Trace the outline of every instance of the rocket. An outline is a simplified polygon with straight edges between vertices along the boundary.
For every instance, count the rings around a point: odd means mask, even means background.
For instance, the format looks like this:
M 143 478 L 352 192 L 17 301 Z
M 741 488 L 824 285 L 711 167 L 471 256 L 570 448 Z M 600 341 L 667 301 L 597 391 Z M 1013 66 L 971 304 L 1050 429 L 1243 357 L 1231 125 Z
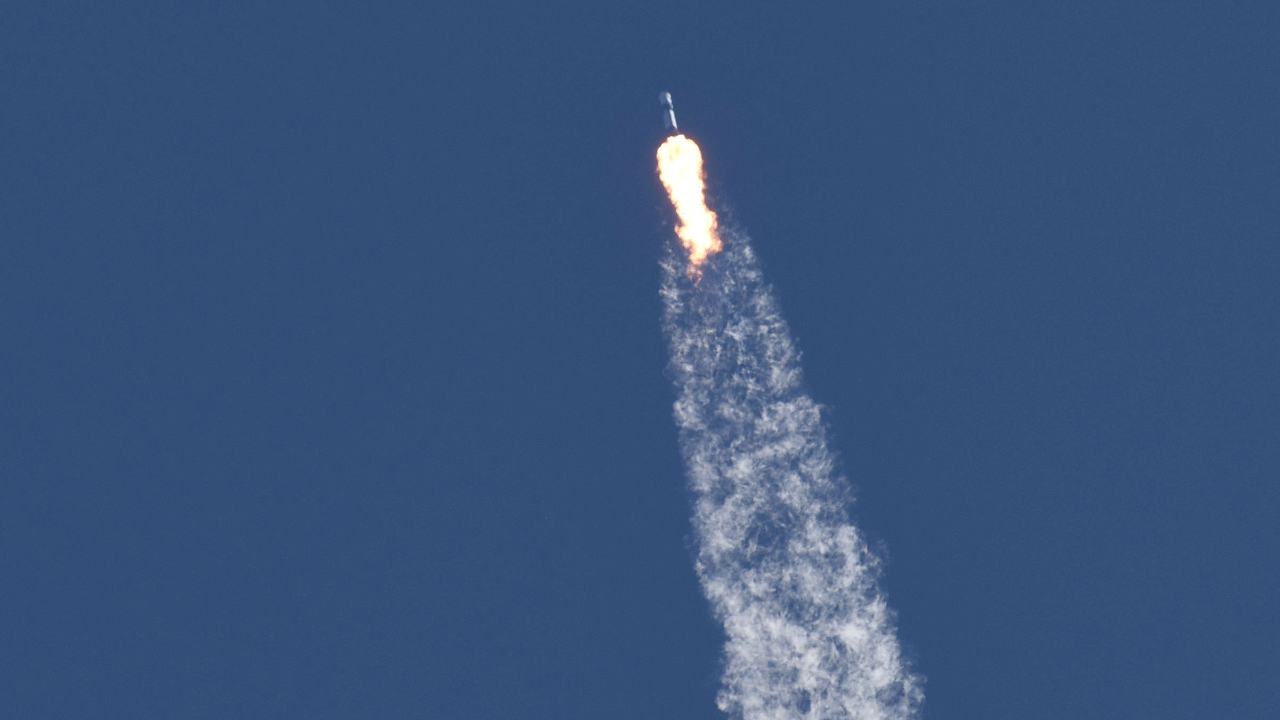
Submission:
M 668 134 L 676 134 L 678 131 L 670 92 L 665 92 L 660 95 L 659 99 L 662 110 L 664 127 L 668 132 Z

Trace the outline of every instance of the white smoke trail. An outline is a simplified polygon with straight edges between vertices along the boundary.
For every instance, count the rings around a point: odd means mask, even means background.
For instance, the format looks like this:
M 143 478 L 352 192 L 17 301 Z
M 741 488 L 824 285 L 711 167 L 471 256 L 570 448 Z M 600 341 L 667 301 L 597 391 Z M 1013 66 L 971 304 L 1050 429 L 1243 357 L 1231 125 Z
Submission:
M 678 392 L 675 415 L 695 504 L 696 567 L 705 592 L 727 635 L 724 678 L 717 705 L 732 717 L 747 720 L 901 720 L 915 716 L 923 698 L 922 679 L 907 667 L 895 635 L 894 618 L 878 585 L 879 563 L 847 516 L 850 497 L 845 480 L 835 472 L 818 406 L 803 390 L 798 353 L 745 237 L 721 230 L 725 249 L 702 263 L 702 277 L 689 277 L 682 252 L 673 246 L 663 265 L 664 328 L 672 351 L 670 370 Z

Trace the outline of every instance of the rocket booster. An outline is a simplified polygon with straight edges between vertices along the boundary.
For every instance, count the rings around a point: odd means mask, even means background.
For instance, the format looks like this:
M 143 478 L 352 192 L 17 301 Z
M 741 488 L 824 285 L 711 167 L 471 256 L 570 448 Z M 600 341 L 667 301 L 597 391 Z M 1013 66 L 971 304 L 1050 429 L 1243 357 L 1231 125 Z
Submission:
M 664 127 L 669 134 L 676 134 L 678 130 L 673 107 L 671 95 L 669 92 L 664 92 L 659 97 L 663 120 Z

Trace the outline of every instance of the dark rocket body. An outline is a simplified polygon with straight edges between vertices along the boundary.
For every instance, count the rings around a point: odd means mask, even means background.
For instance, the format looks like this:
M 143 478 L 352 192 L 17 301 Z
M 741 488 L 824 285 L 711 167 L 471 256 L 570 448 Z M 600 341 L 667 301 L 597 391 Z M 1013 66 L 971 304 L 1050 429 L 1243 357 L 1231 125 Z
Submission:
M 676 134 L 678 130 L 673 107 L 671 95 L 669 92 L 665 92 L 660 95 L 660 105 L 662 109 L 664 127 L 668 132 L 668 134 Z

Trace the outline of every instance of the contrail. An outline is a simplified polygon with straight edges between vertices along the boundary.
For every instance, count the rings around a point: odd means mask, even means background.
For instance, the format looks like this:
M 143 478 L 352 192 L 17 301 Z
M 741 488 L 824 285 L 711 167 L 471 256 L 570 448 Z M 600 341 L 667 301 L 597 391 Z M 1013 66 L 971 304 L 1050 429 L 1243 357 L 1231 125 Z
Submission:
M 896 639 L 893 615 L 878 584 L 879 562 L 848 517 L 850 494 L 846 481 L 837 473 L 818 406 L 804 391 L 798 353 L 745 235 L 725 231 L 705 204 L 700 152 L 691 140 L 676 134 L 658 152 L 660 175 L 681 221 L 676 231 L 687 253 L 673 244 L 663 263 L 664 328 L 671 350 L 670 370 L 678 395 L 674 413 L 695 505 L 696 569 L 705 593 L 727 636 L 720 710 L 742 720 L 902 720 L 915 717 L 923 699 L 923 679 L 908 667 Z

